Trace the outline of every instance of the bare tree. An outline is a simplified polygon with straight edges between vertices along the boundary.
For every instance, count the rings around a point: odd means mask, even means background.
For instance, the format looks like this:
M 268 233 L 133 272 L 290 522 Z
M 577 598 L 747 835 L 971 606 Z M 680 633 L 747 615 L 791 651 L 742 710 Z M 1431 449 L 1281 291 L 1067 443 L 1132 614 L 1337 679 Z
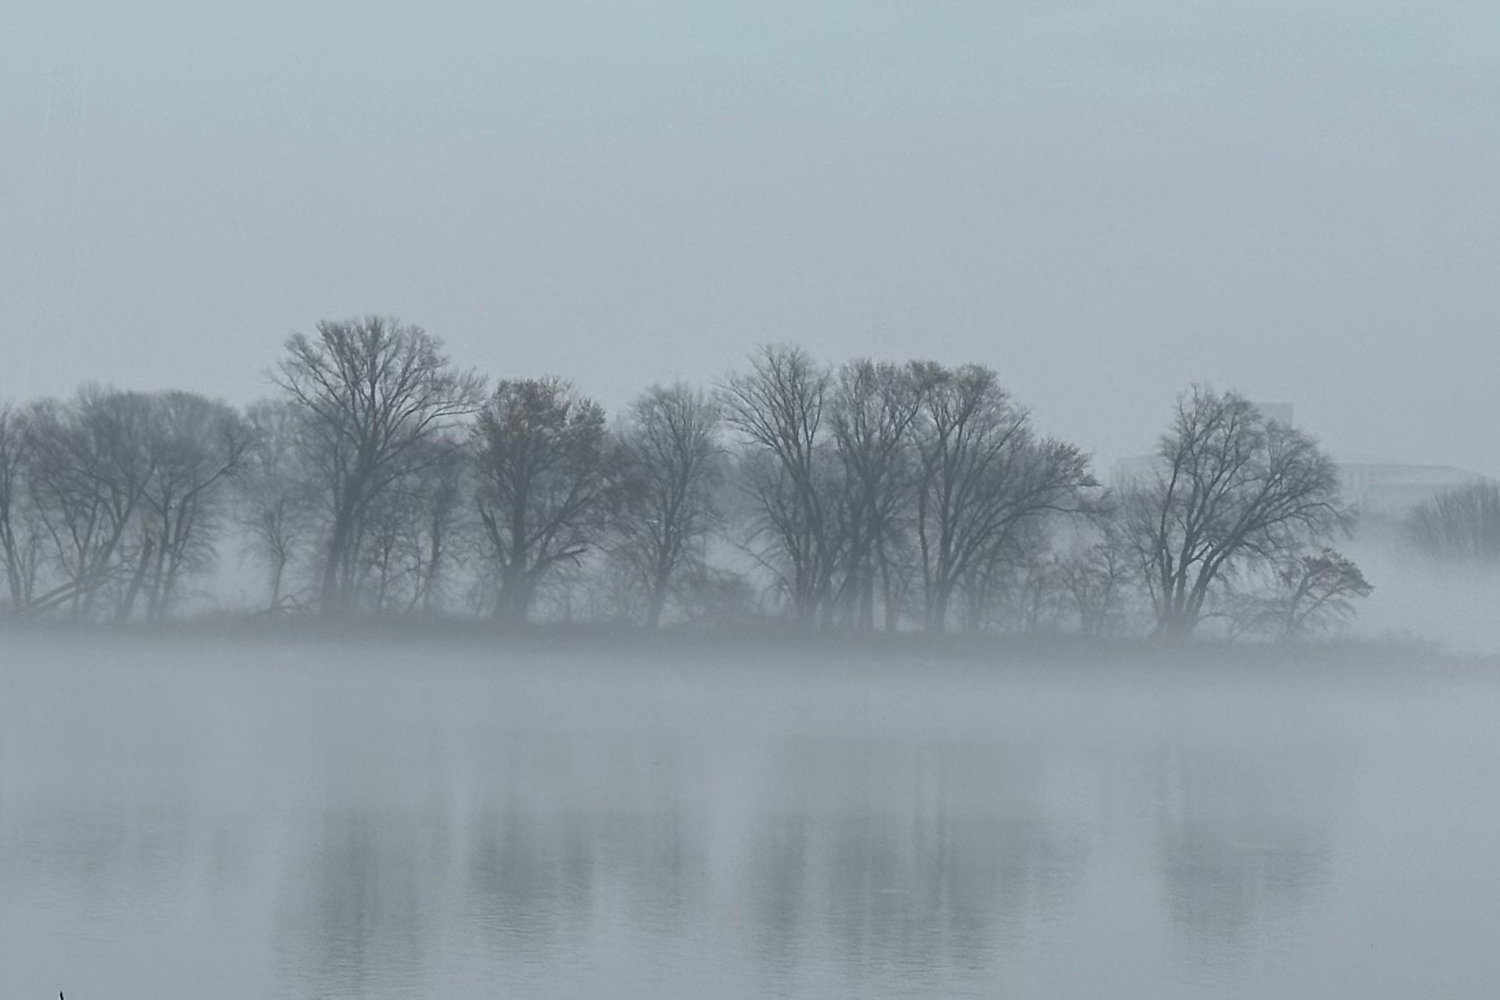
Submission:
M 414 586 L 409 610 L 431 615 L 439 612 L 444 606 L 450 570 L 457 557 L 458 540 L 464 524 L 465 490 L 471 468 L 466 450 L 456 441 L 440 443 L 438 459 L 430 465 L 419 490 L 418 519 L 410 535 L 413 567 Z
M 82 619 L 97 616 L 102 595 L 107 596 L 117 620 L 129 618 L 143 593 L 148 619 L 162 619 L 185 573 L 211 562 L 225 480 L 236 468 L 248 438 L 238 417 L 230 408 L 187 392 L 139 393 L 87 386 L 68 402 L 45 400 L 34 405 L 21 417 L 11 413 L 0 431 L 0 545 L 5 551 L 12 605 L 34 615 L 64 608 Z
M 1040 517 L 1028 517 L 1015 523 L 971 565 L 960 581 L 955 597 L 959 598 L 959 623 L 965 631 L 974 632 L 994 627 L 1030 634 L 1061 632 L 1065 604 L 1060 561 L 1053 550 L 1053 527 Z
M 30 606 L 40 566 L 42 535 L 29 498 L 28 472 L 32 456 L 30 445 L 32 440 L 24 412 L 17 411 L 8 404 L 0 403 L 0 557 L 5 563 L 7 590 L 11 609 L 24 612 Z
M 752 359 L 751 371 L 730 377 L 719 389 L 725 421 L 741 435 L 749 451 L 741 470 L 742 483 L 756 511 L 751 539 L 762 542 L 757 557 L 774 572 L 788 594 L 797 620 L 810 624 L 828 607 L 841 539 L 836 520 L 838 495 L 837 460 L 825 440 L 824 421 L 831 375 L 797 347 L 768 346 Z
M 1059 567 L 1061 580 L 1071 600 L 1079 631 L 1084 635 L 1095 636 L 1123 630 L 1125 626 L 1127 595 L 1135 578 L 1128 545 L 1121 529 L 1117 511 L 1111 506 L 1097 511 L 1093 519 L 1098 534 L 1093 540 L 1078 546 L 1062 558 Z
M 1245 568 L 1288 563 L 1308 546 L 1349 525 L 1351 513 L 1342 500 L 1335 464 L 1308 434 L 1288 425 L 1268 419 L 1241 395 L 1196 386 L 1179 397 L 1173 422 L 1158 444 L 1158 469 L 1143 481 L 1125 485 L 1125 527 L 1140 563 L 1156 610 L 1156 632 L 1166 636 L 1186 636 L 1197 626 L 1215 586 Z
M 670 387 L 651 387 L 633 402 L 622 436 L 624 487 L 616 529 L 618 537 L 617 553 L 643 587 L 646 597 L 644 616 L 647 627 L 657 628 L 670 590 L 677 578 L 699 560 L 706 534 L 721 518 L 715 500 L 722 476 L 721 451 L 717 438 L 719 415 L 716 403 L 682 382 Z
M 831 429 L 843 471 L 843 569 L 840 585 L 841 603 L 853 626 L 866 631 L 874 627 L 877 577 L 888 580 L 893 568 L 892 551 L 917 484 L 913 428 L 921 412 L 923 383 L 913 367 L 860 359 L 841 366 L 832 390 Z M 886 600 L 886 627 L 895 628 L 894 602 Z
M 149 415 L 144 446 L 152 472 L 141 495 L 140 519 L 141 531 L 140 559 L 131 577 L 131 584 L 116 613 L 121 620 L 131 615 L 138 592 L 144 588 L 147 620 L 159 621 L 166 616 L 186 571 L 208 568 L 214 560 L 214 544 L 228 496 L 229 479 L 238 472 L 251 439 L 250 430 L 230 406 L 190 392 L 168 391 L 149 395 Z
M 247 536 L 248 551 L 265 562 L 267 573 L 267 610 L 274 611 L 285 606 L 284 579 L 287 568 L 298 555 L 313 528 L 314 487 L 305 464 L 306 412 L 286 399 L 264 399 L 248 406 L 244 416 L 251 435 L 241 474 L 237 477 L 238 523 Z
M 563 564 L 575 563 L 600 540 L 614 490 L 614 457 L 606 431 L 604 413 L 596 403 L 575 393 L 568 382 L 557 379 L 503 380 L 480 412 L 473 434 L 479 519 L 499 576 L 496 616 L 517 625 L 526 622 L 535 594 L 547 575 Z
M 38 613 L 66 606 L 74 617 L 92 618 L 99 596 L 111 587 L 128 587 L 133 567 L 138 569 L 151 554 L 144 539 L 129 536 L 155 469 L 155 456 L 149 449 L 151 402 L 146 394 L 86 386 L 68 404 L 47 400 L 33 406 L 26 421 L 30 443 L 29 497 L 45 536 L 50 586 L 30 599 L 27 611 Z
M 417 559 L 421 554 L 419 533 L 422 521 L 422 479 L 418 476 L 404 476 L 380 494 L 368 507 L 362 528 L 356 589 L 364 605 L 378 617 L 409 609 L 419 588 Z
M 954 591 L 967 579 L 972 587 L 988 588 L 1015 532 L 1026 521 L 1055 513 L 1073 513 L 1086 509 L 1084 490 L 1095 485 L 1085 455 L 1072 445 L 1034 435 L 1026 411 L 1016 405 L 990 368 L 970 364 L 951 370 L 925 362 L 916 368 L 923 383 L 922 414 L 917 436 L 920 467 L 916 520 L 924 593 L 924 620 L 928 631 L 944 631 Z M 971 595 L 970 604 L 985 600 L 983 593 Z
M 1408 543 L 1420 553 L 1437 558 L 1490 562 L 1500 560 L 1500 483 L 1482 479 L 1443 492 L 1413 508 L 1403 523 L 1403 532 Z
M 441 609 L 446 574 L 453 557 L 454 543 L 460 517 L 467 459 L 455 441 L 439 440 L 426 446 L 436 450 L 436 456 L 420 463 L 420 471 L 410 473 L 394 483 L 371 505 L 364 534 L 362 589 L 376 614 L 433 614 Z
M 319 597 L 325 614 L 350 611 L 360 570 L 359 548 L 369 507 L 396 481 L 436 459 L 437 452 L 424 446 L 437 440 L 460 419 L 475 412 L 482 401 L 482 381 L 476 374 L 453 371 L 438 339 L 418 327 L 402 325 L 392 319 L 374 316 L 359 319 L 319 322 L 315 339 L 297 333 L 289 339 L 276 382 L 307 417 L 308 461 L 317 477 L 328 523 Z
M 1238 630 L 1271 634 L 1283 640 L 1293 639 L 1340 624 L 1355 614 L 1354 602 L 1369 596 L 1374 590 L 1355 563 L 1331 548 L 1325 547 L 1316 552 L 1300 555 L 1274 571 L 1270 587 L 1265 591 L 1242 595 L 1233 604 L 1230 613 Z
M 1353 600 L 1367 598 L 1374 590 L 1353 561 L 1325 546 L 1317 553 L 1302 556 L 1297 562 L 1282 571 L 1279 578 L 1284 607 L 1281 634 L 1284 638 L 1296 637 L 1346 620 L 1354 614 Z

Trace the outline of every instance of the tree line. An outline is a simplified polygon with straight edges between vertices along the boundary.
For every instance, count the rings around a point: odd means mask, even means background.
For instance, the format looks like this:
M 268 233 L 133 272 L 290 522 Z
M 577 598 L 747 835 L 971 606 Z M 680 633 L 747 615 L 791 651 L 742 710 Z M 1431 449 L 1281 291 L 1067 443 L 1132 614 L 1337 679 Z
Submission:
M 1329 545 L 1353 523 L 1332 460 L 1305 431 L 1267 418 L 1239 394 L 1195 385 L 1181 394 L 1151 462 L 1104 486 L 1079 447 L 1045 434 L 988 365 L 858 359 L 826 366 L 795 346 L 766 346 L 715 386 L 651 386 L 611 421 L 598 404 L 558 377 L 487 380 L 450 362 L 438 337 L 383 316 L 320 322 L 312 334 L 293 334 L 273 372 L 271 395 L 241 410 L 187 391 L 141 392 L 86 386 L 69 399 L 0 406 L 0 555 L 6 567 L 5 602 L 12 615 L 159 621 L 190 607 L 191 583 L 236 549 L 264 573 L 264 612 L 333 616 L 480 615 L 517 626 L 536 619 L 629 620 L 644 626 L 770 616 L 828 630 L 1151 632 L 1184 637 L 1215 618 L 1232 630 L 1294 636 L 1344 620 L 1371 588 L 1355 565 Z
M 1402 538 L 1411 550 L 1421 555 L 1437 559 L 1492 565 L 1500 561 L 1500 484 L 1488 479 L 1480 479 L 1442 491 L 1415 506 L 1400 524 Z

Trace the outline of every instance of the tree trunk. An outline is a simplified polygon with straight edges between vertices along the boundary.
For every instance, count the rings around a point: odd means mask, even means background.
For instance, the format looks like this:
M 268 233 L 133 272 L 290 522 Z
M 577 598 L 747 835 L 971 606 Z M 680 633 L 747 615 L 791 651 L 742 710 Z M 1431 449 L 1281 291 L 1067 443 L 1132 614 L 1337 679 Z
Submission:
M 148 534 L 144 540 L 142 553 L 125 595 L 116 614 L 116 622 L 123 622 L 129 619 L 148 570 L 152 558 L 154 543 L 152 536 Z
M 348 610 L 347 593 L 341 573 L 350 539 L 350 518 L 341 512 L 336 518 L 332 535 L 329 542 L 320 593 L 320 609 L 325 617 L 342 617 Z
M 281 603 L 281 595 L 282 579 L 286 561 L 285 555 L 278 551 L 272 557 L 270 561 L 270 599 L 268 611 L 275 611 Z

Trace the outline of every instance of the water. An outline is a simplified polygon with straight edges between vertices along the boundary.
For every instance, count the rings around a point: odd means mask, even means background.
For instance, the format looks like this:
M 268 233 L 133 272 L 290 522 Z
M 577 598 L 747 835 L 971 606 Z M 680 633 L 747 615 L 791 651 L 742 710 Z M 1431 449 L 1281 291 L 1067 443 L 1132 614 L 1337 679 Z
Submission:
M 1004 671 L 912 664 L 603 661 L 414 645 L 265 644 L 236 650 L 134 641 L 41 645 L 4 640 L 0 650 L 0 997 L 124 998 L 581 997 L 1463 997 L 1492 995 L 1500 979 L 1500 862 L 1497 858 L 1500 690 L 1477 682 L 1333 680 L 1043 668 Z

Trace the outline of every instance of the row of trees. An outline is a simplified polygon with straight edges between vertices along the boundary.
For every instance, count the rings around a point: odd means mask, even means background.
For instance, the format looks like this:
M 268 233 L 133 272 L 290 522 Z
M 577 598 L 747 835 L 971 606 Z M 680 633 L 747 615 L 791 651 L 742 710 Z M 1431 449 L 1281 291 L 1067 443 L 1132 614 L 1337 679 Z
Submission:
M 767 347 L 710 392 L 683 384 L 648 389 L 611 425 L 601 407 L 559 379 L 504 379 L 489 389 L 477 374 L 453 367 L 436 337 L 380 316 L 319 324 L 314 336 L 293 335 L 273 375 L 276 394 L 241 411 L 188 392 L 140 393 L 88 387 L 71 399 L 0 410 L 0 537 L 11 609 L 27 615 L 162 619 L 233 537 L 265 568 L 268 608 L 304 607 L 328 615 L 479 612 L 518 624 L 537 614 L 631 617 L 645 624 L 731 614 L 781 614 L 809 627 L 848 629 L 1063 628 L 1095 633 L 1128 628 L 1135 608 L 1157 633 L 1181 637 L 1217 614 L 1244 628 L 1294 634 L 1346 616 L 1369 588 L 1355 565 L 1324 544 L 1350 525 L 1332 461 L 1303 431 L 1268 419 L 1240 396 L 1199 387 L 1183 394 L 1153 461 L 1106 490 L 1077 446 L 1043 435 L 988 366 L 856 360 L 831 369 L 794 347 Z

